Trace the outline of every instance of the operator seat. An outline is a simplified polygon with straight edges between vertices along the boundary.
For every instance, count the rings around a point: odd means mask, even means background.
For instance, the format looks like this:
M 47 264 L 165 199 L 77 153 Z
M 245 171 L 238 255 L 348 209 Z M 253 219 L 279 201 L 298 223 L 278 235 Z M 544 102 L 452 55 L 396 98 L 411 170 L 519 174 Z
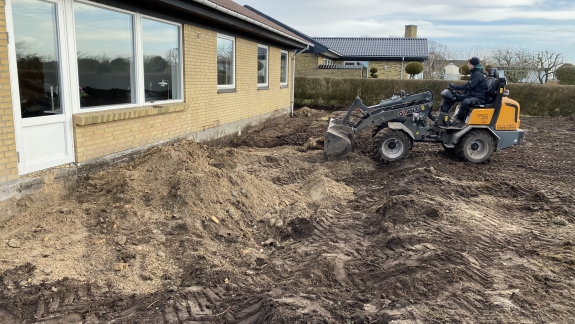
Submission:
M 492 68 L 486 80 L 487 86 L 486 94 L 486 98 L 484 104 L 480 105 L 474 105 L 470 108 L 477 107 L 483 108 L 486 107 L 491 107 L 496 98 L 499 87 L 499 74 L 498 69 Z

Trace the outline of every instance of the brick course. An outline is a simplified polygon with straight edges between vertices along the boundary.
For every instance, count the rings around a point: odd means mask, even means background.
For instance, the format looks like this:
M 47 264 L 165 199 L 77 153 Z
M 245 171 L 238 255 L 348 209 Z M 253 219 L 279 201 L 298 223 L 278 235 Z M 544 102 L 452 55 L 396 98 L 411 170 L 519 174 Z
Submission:
M 13 115 L 10 80 L 8 70 L 9 70 L 8 57 L 7 35 L 5 9 L 4 11 L 5 1 L 0 0 L 0 91 L 0 182 L 11 180 L 18 178 L 17 159 L 15 140 L 15 133 Z

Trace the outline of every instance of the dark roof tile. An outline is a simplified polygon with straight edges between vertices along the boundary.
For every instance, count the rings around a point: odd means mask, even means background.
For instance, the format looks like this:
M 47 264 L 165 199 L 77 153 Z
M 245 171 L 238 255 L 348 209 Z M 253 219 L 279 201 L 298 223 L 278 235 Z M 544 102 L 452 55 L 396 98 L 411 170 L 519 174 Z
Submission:
M 428 58 L 428 43 L 426 38 L 366 38 L 324 37 L 312 37 L 313 40 L 337 52 L 346 57 L 376 57 L 389 58 L 393 57 Z

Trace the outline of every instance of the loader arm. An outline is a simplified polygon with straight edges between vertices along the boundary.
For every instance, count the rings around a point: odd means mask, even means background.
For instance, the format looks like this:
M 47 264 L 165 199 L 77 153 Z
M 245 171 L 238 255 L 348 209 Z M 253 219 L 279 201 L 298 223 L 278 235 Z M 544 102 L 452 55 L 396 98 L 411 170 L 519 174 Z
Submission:
M 338 160 L 346 156 L 351 150 L 351 145 L 356 133 L 370 127 L 413 116 L 422 112 L 428 113 L 432 108 L 432 95 L 431 91 L 427 91 L 421 93 L 404 96 L 394 99 L 383 101 L 379 104 L 374 106 L 366 107 L 357 96 L 349 109 L 343 119 L 330 118 L 329 122 L 328 129 L 324 137 L 324 156 L 326 161 L 333 161 Z M 361 111 L 363 116 L 356 122 L 351 121 L 352 113 L 357 110 Z

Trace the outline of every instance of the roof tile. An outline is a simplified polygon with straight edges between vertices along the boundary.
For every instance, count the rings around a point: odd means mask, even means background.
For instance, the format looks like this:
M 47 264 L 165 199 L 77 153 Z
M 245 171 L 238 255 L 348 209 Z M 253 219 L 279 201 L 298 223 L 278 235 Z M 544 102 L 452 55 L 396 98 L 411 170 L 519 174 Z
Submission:
M 426 38 L 369 38 L 365 37 L 359 38 L 335 37 L 313 37 L 312 39 L 333 50 L 339 52 L 342 56 L 353 57 L 413 57 L 428 58 L 428 43 Z

